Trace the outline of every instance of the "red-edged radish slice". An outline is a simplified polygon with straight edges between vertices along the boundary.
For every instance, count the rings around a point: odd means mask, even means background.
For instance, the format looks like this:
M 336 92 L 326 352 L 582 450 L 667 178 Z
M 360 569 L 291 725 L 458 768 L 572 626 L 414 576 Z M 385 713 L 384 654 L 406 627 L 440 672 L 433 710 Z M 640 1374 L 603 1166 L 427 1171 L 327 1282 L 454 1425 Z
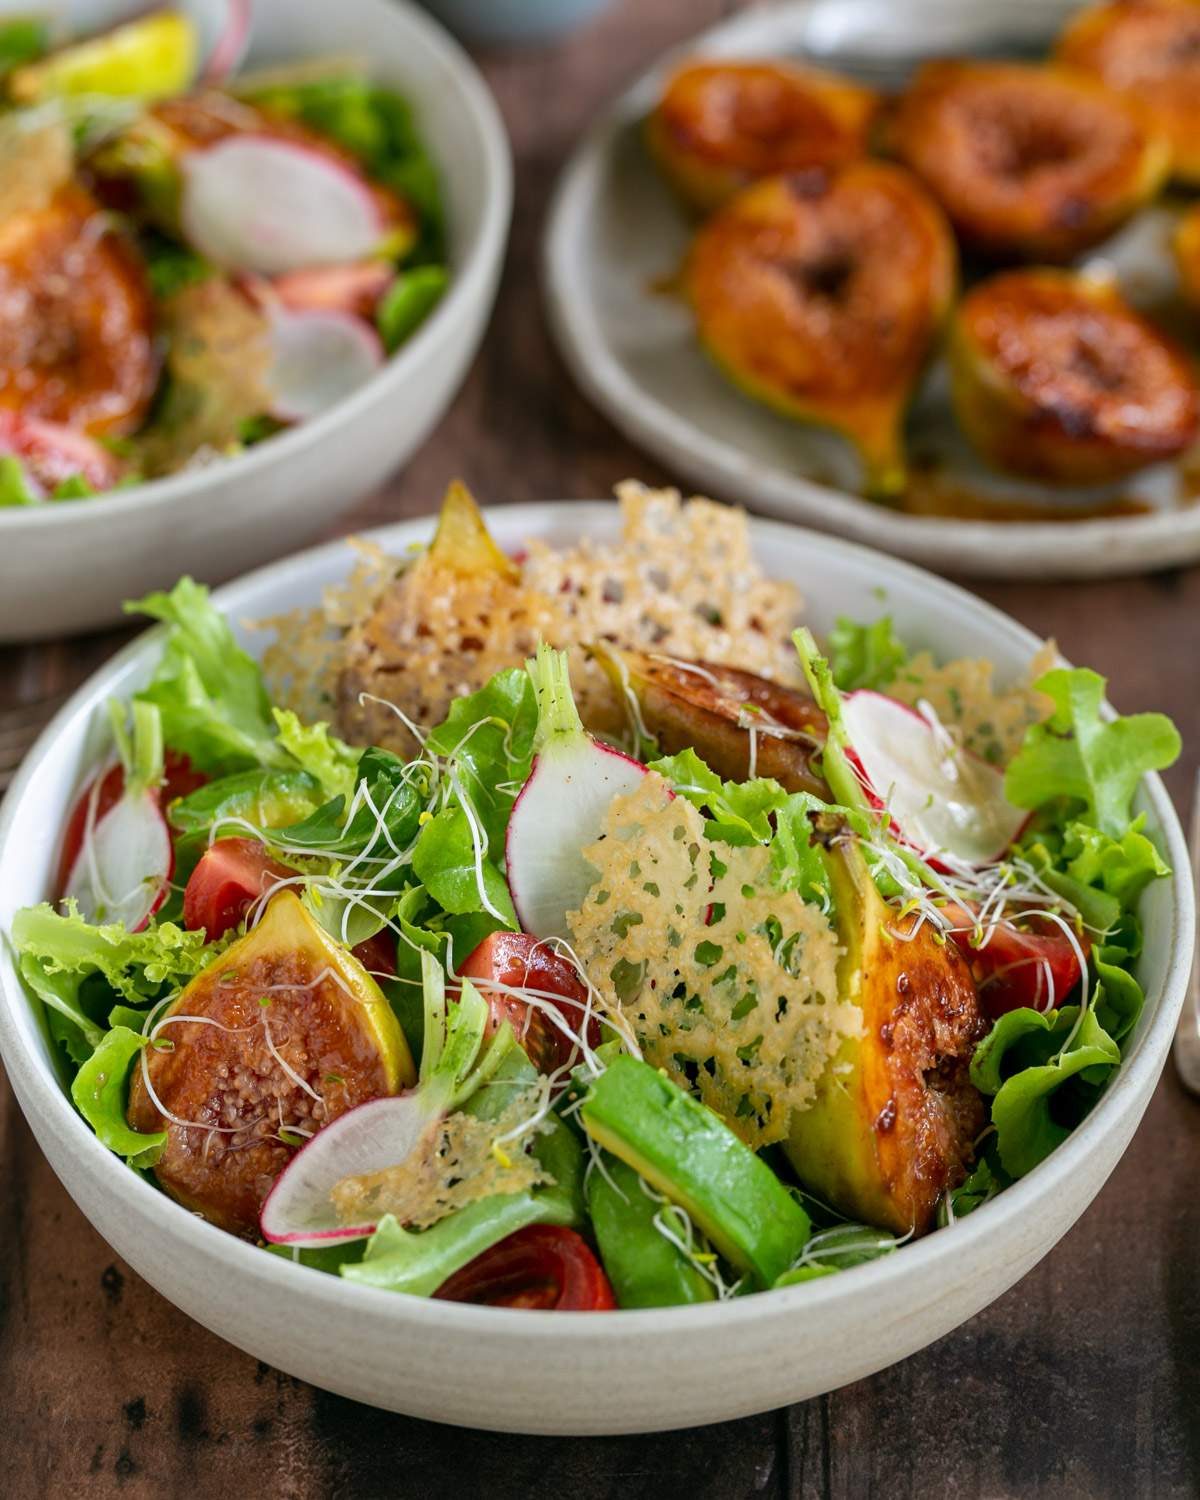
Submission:
M 934 861 L 940 855 L 969 866 L 988 865 L 1003 856 L 1023 827 L 1029 814 L 1013 806 L 1005 797 L 1003 774 L 973 753 L 954 744 L 939 725 L 912 708 L 871 689 L 846 694 L 842 703 L 842 721 L 848 742 L 847 752 L 873 805 L 888 809 L 897 835 Z
M 211 87 L 220 85 L 239 68 L 248 50 L 251 19 L 251 0 L 226 0 L 227 15 L 225 24 L 212 47 L 199 81 Z
M 82 843 L 66 882 L 63 895 L 76 901 L 85 920 L 96 923 L 122 923 L 130 932 L 143 929 L 168 896 L 174 867 L 173 846 L 157 789 L 143 788 L 126 792 L 101 816 L 91 815 L 86 822 Z M 103 782 L 97 781 L 96 805 Z
M 67 479 L 81 475 L 95 490 L 110 488 L 120 476 L 120 466 L 113 454 L 85 434 L 65 425 L 28 417 L 16 412 L 0 411 L 0 453 L 8 453 L 21 460 L 29 476 L 40 489 L 48 492 Z
M 506 836 L 506 872 L 514 907 L 524 930 L 541 939 L 568 935 L 566 913 L 580 907 L 596 875 L 580 851 L 599 837 L 608 807 L 615 797 L 634 790 L 648 771 L 640 762 L 592 738 L 583 728 L 571 695 L 566 655 L 543 646 L 528 667 L 537 694 L 539 717 L 532 770 L 511 811 Z
M 332 1193 L 343 1179 L 374 1173 L 404 1163 L 434 1124 L 487 1082 L 514 1044 L 510 1029 L 484 1044 L 489 1018 L 488 1006 L 468 979 L 463 980 L 458 1001 L 446 1006 L 443 970 L 430 953 L 422 953 L 424 1040 L 418 1085 L 408 1092 L 363 1103 L 318 1131 L 287 1164 L 264 1201 L 259 1221 L 263 1237 L 273 1243 L 312 1247 L 362 1238 L 374 1232 L 375 1222 L 340 1222 Z
M 384 347 L 372 328 L 360 319 L 342 312 L 326 311 L 293 312 L 279 306 L 270 315 L 272 362 L 268 377 L 273 415 L 284 421 L 304 421 L 321 414 L 353 392 L 373 376 L 385 361 Z
M 431 1110 L 425 1093 L 419 1088 L 408 1093 L 369 1101 L 346 1112 L 317 1132 L 292 1158 L 269 1192 L 261 1210 L 260 1227 L 264 1238 L 273 1243 L 304 1247 L 315 1247 L 363 1238 L 375 1232 L 374 1221 L 351 1225 L 339 1223 L 332 1196 L 333 1188 L 345 1178 L 381 1171 L 405 1161 L 441 1110 Z
M 385 236 L 387 228 L 369 184 L 351 168 L 334 157 L 291 140 L 247 133 L 230 136 L 205 149 L 188 152 L 182 163 L 181 225 L 188 243 L 222 268 L 276 275 L 304 268 L 366 259 Z
M 277 278 L 270 284 L 279 303 L 293 311 L 334 311 L 365 318 L 371 317 L 382 294 L 395 278 L 395 269 L 385 261 L 375 260 L 354 264 L 322 267 L 291 272 Z

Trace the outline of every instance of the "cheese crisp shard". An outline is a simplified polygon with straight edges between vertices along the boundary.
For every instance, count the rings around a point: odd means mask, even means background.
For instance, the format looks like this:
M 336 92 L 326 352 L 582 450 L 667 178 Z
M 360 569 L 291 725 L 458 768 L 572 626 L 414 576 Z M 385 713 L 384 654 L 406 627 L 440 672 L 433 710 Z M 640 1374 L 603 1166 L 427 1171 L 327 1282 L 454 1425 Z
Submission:
M 554 1181 L 527 1149 L 532 1132 L 510 1141 L 507 1151 L 495 1148 L 498 1137 L 515 1136 L 540 1107 L 540 1091 L 535 1087 L 521 1090 L 497 1119 L 488 1120 L 459 1112 L 434 1120 L 405 1161 L 376 1172 L 343 1178 L 331 1192 L 340 1223 L 364 1223 L 391 1214 L 409 1228 L 424 1229 L 467 1204 L 489 1197 L 512 1194 Z
M 812 1103 L 817 1084 L 845 1039 L 861 1034 L 861 1011 L 838 996 L 838 965 L 842 952 L 829 918 L 818 907 L 773 885 L 769 852 L 764 846 L 732 847 L 708 841 L 702 815 L 683 798 L 673 798 L 663 778 L 650 773 L 632 793 L 613 800 L 601 838 L 582 852 L 598 874 L 581 908 L 567 916 L 575 951 L 608 1006 L 618 1008 L 632 1027 L 646 1060 L 698 1095 L 753 1149 L 787 1137 L 792 1116 Z

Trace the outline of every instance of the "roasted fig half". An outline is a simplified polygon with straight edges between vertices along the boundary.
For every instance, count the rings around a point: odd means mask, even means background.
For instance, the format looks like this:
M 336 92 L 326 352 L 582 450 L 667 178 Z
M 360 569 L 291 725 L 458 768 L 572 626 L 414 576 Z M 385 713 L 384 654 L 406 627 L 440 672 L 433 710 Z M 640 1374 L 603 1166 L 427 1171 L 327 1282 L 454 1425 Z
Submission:
M 142 1132 L 167 1131 L 166 1146 L 154 1169 L 159 1184 L 175 1199 L 213 1223 L 244 1236 L 256 1234 L 261 1204 L 274 1180 L 304 1139 L 351 1107 L 415 1082 L 415 1068 L 401 1029 L 386 999 L 358 961 L 328 938 L 290 890 L 273 897 L 259 923 L 194 979 L 161 1019 L 133 1077 L 128 1108 L 129 1125 Z
M 0 225 L 0 406 L 27 416 L 97 434 L 126 434 L 141 425 L 157 380 L 153 347 L 153 306 L 144 267 L 136 251 L 108 222 L 99 204 L 79 186 L 68 182 L 39 208 L 9 216 Z
M 1064 484 L 1107 482 L 1184 451 L 1197 436 L 1198 393 L 1189 359 L 1164 334 L 1125 303 L 1112 285 L 1065 271 L 1038 269 L 1004 273 L 977 285 L 963 301 L 955 316 L 950 343 L 954 404 L 962 428 L 981 455 L 998 469 Z
M 1200 8 L 1191 0 L 1117 0 L 1088 8 L 1074 17 L 1060 38 L 1057 54 L 1061 62 L 1094 75 L 1111 89 L 1139 101 L 1169 143 L 1172 176 L 1189 184 L 1200 183 Z
M 692 60 L 673 73 L 646 124 L 646 144 L 669 182 L 689 205 L 702 212 L 711 211 L 748 184 L 763 177 L 811 168 L 839 166 L 865 155 L 870 128 L 879 106 L 878 95 L 849 80 L 823 71 L 780 61 Z
M 742 781 L 758 776 L 775 778 L 788 790 L 827 796 L 829 792 L 811 760 L 824 741 L 827 724 L 824 714 L 805 693 L 733 667 L 599 645 L 593 650 L 621 696 L 633 694 L 643 726 L 667 755 L 691 747 L 722 779 Z
M 1173 249 L 1184 295 L 1193 307 L 1200 308 L 1200 204 L 1188 209 L 1181 219 L 1176 229 L 1173 240 Z
M 1054 262 L 1065 261 L 1109 235 L 1156 194 L 1169 170 L 1170 148 L 1137 102 L 1113 93 L 1095 79 L 1066 69 L 963 61 L 925 64 L 898 105 L 889 128 L 889 145 L 927 184 L 967 246 L 984 254 Z
M 953 241 L 941 214 L 915 179 L 892 164 L 863 161 L 829 174 L 821 170 L 766 179 L 736 196 L 698 232 L 685 267 L 685 286 L 705 349 L 742 390 L 786 415 L 836 429 L 858 449 L 864 464 L 868 492 L 885 498 L 898 492 L 904 483 L 902 417 L 953 294 L 956 270 Z
M 818 1085 L 816 1102 L 794 1118 L 785 1151 L 802 1182 L 846 1215 L 900 1233 L 930 1229 L 941 1195 L 961 1182 L 986 1113 L 982 1099 L 968 1079 L 973 1048 L 987 1029 L 966 962 L 952 945 L 936 942 L 928 926 L 915 930 L 882 902 L 858 849 L 847 843 L 828 855 L 842 945 L 839 994 L 862 1010 L 862 1036 L 846 1041 Z

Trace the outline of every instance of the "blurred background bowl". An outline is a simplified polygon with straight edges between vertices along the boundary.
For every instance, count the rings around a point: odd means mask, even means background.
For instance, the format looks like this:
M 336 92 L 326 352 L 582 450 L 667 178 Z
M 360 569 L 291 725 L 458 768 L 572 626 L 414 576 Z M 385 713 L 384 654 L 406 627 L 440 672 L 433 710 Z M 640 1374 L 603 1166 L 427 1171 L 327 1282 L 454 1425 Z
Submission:
M 411 101 L 423 139 L 440 170 L 447 218 L 451 279 L 446 295 L 423 325 L 370 381 L 324 415 L 215 465 L 76 504 L 0 509 L 0 640 L 27 640 L 85 630 L 117 619 L 122 600 L 171 583 L 183 572 L 213 582 L 295 548 L 322 532 L 408 458 L 443 414 L 466 374 L 489 317 L 504 253 L 512 199 L 511 157 L 501 117 L 484 82 L 457 43 L 418 7 L 394 0 L 254 0 L 246 65 L 253 67 L 324 55 L 361 57 L 372 76 L 395 87 Z M 67 35 L 95 32 L 144 7 L 115 0 L 73 0 L 52 8 Z M 208 50 L 221 43 L 246 9 L 240 0 L 187 0 Z M 0 16 L 37 11 L 37 0 L 0 0 Z

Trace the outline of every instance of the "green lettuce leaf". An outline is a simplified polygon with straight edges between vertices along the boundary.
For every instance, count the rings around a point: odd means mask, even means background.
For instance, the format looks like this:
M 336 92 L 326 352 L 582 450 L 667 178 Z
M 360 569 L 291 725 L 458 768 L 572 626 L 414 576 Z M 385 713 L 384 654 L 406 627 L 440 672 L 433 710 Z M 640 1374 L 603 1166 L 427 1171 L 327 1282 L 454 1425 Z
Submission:
M 304 770 L 312 774 L 328 798 L 353 787 L 357 753 L 332 736 L 324 724 L 304 726 L 288 711 L 272 710 L 258 663 L 238 645 L 226 617 L 211 604 L 208 590 L 185 576 L 169 593 L 155 593 L 124 605 L 126 612 L 140 612 L 165 622 L 169 628 L 162 655 L 150 684 L 135 697 L 159 706 L 166 744 L 187 756 L 198 769 L 220 775 L 257 766 L 269 770 Z
M 881 689 L 891 682 L 908 659 L 908 650 L 895 636 L 891 617 L 885 615 L 872 623 L 861 624 L 845 617 L 839 617 L 828 638 L 830 663 L 834 682 L 843 693 L 865 688 Z
M 31 489 L 23 466 L 18 458 L 11 454 L 0 455 L 0 508 L 33 506 L 39 504 L 37 494 Z
M 515 930 L 518 926 L 507 884 L 500 871 L 477 842 L 467 814 L 461 806 L 453 805 L 445 808 L 425 824 L 414 848 L 412 867 L 416 876 L 445 911 L 458 915 L 477 912 L 488 912 L 507 927 Z
M 189 932 L 171 922 L 157 923 L 138 933 L 129 933 L 120 923 L 93 927 L 72 908 L 64 915 L 43 904 L 18 911 L 13 919 L 11 934 L 23 979 L 44 1004 L 68 1023 L 69 1051 L 77 1062 L 99 1046 L 107 1027 L 97 1014 L 98 1005 L 102 1015 L 111 1003 L 108 992 L 135 1006 L 144 1006 L 171 989 L 181 988 L 208 965 L 227 943 L 206 944 L 203 932 Z M 89 1004 L 87 986 L 94 976 L 100 976 L 108 989 Z M 56 1033 L 60 1040 L 67 1040 L 60 1028 Z
M 380 300 L 376 313 L 376 324 L 388 353 L 394 352 L 416 331 L 443 296 L 449 283 L 449 273 L 442 265 L 421 265 L 402 271 Z
M 982 1093 L 993 1096 L 991 1114 L 996 1134 L 996 1150 L 1001 1166 L 1013 1179 L 1025 1175 L 1063 1141 L 1093 1106 L 1110 1072 L 1121 1060 L 1120 1048 L 1101 1023 L 1091 1003 L 1081 1013 L 1078 1006 L 1067 1006 L 1046 1014 L 1025 1008 L 1000 1016 L 977 1050 L 971 1063 L 971 1080 Z
M 1180 753 L 1180 738 L 1172 722 L 1162 714 L 1146 713 L 1105 721 L 1101 715 L 1106 680 L 1091 670 L 1058 668 L 1047 673 L 1033 685 L 1053 700 L 1054 710 L 1048 721 L 1029 727 L 1024 745 L 1006 769 L 1005 794 L 1018 807 L 1037 808 L 1062 797 L 1084 805 L 1086 819 L 1115 841 L 1124 839 L 1130 829 L 1132 797 L 1143 774 L 1170 766 Z
M 166 1132 L 144 1134 L 131 1130 L 126 1121 L 127 1081 L 132 1063 L 147 1043 L 145 1037 L 126 1026 L 120 1024 L 108 1032 L 80 1068 L 71 1086 L 72 1099 L 103 1145 L 137 1167 L 150 1167 L 158 1158 L 166 1141 Z

